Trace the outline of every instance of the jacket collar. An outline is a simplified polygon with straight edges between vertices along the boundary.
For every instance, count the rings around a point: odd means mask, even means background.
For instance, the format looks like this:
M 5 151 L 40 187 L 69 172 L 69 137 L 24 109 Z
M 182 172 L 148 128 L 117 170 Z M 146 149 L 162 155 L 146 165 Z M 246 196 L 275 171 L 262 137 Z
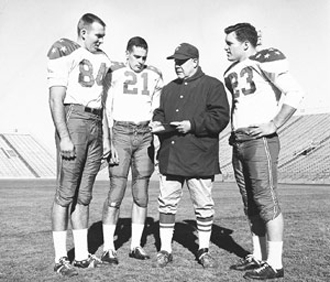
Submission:
M 188 83 L 198 79 L 203 76 L 205 75 L 200 66 L 198 66 L 198 68 L 195 74 L 192 76 L 184 80 L 182 79 L 176 79 L 176 81 L 180 82 L 178 83 L 188 82 Z

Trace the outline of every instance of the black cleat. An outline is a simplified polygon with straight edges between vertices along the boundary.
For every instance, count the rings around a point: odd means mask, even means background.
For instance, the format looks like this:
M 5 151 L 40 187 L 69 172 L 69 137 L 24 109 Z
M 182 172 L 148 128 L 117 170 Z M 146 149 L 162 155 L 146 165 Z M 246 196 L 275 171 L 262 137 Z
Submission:
M 284 277 L 284 270 L 283 268 L 279 269 L 276 270 L 271 267 L 267 262 L 263 262 L 261 266 L 259 268 L 246 272 L 243 277 L 246 279 L 264 280 L 271 279 L 280 278 Z
M 157 262 L 158 266 L 162 268 L 166 266 L 169 263 L 173 261 L 173 255 L 164 250 L 161 250 L 157 255 Z
M 89 254 L 88 258 L 84 260 L 80 261 L 78 261 L 74 260 L 73 264 L 75 267 L 82 268 L 94 268 L 98 267 L 102 265 L 102 261 L 95 256 L 90 254 Z
M 129 254 L 129 257 L 141 260 L 145 260 L 150 259 L 150 256 L 148 255 L 147 254 L 142 247 L 138 246 L 139 247 L 135 247 Z
M 203 267 L 204 268 L 214 268 L 218 267 L 218 264 L 216 260 L 210 256 L 208 248 L 203 248 L 199 250 L 198 249 L 197 256 L 198 261 Z
M 252 254 L 250 254 L 245 257 L 246 258 L 241 259 L 239 263 L 230 266 L 230 269 L 234 270 L 243 271 L 252 270 L 260 267 L 261 266 L 261 262 L 254 258 Z
M 69 277 L 75 276 L 79 274 L 78 273 L 75 268 L 71 265 L 67 257 L 63 257 L 58 261 L 60 262 L 56 263 L 55 262 L 54 271 L 64 276 Z
M 104 263 L 113 265 L 117 265 L 119 264 L 118 255 L 117 257 L 117 252 L 113 250 L 107 250 L 102 253 L 101 260 Z

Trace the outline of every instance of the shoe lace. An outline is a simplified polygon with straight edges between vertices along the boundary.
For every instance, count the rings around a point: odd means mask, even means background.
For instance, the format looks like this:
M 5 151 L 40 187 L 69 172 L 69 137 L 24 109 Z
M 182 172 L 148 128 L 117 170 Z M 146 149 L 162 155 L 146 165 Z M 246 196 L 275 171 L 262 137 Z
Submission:
M 66 258 L 61 258 L 59 261 L 59 262 L 61 265 L 58 270 L 59 271 L 60 271 L 64 268 L 68 269 L 72 269 L 73 268 L 70 263 L 68 259 Z
M 139 250 L 142 255 L 147 255 L 143 248 L 141 247 L 136 247 L 136 250 Z
M 90 254 L 89 255 L 89 259 L 96 261 L 99 263 L 102 263 L 102 261 L 94 255 Z
M 269 268 L 273 269 L 269 264 L 265 262 L 262 266 L 256 269 L 255 268 L 255 272 L 259 274 L 265 271 L 266 271 L 267 268 Z

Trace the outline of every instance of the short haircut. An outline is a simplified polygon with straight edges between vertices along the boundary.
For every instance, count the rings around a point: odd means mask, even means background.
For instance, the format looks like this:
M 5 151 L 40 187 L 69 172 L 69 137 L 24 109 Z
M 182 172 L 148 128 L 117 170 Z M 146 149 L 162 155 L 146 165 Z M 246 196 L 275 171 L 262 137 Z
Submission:
M 229 26 L 224 30 L 226 34 L 228 34 L 232 32 L 235 32 L 237 40 L 240 42 L 242 42 L 246 41 L 250 42 L 252 46 L 256 47 L 258 42 L 258 34 L 254 26 L 253 26 L 249 23 L 240 23 L 233 25 Z
M 126 50 L 130 52 L 133 50 L 133 46 L 140 47 L 146 50 L 148 50 L 148 46 L 147 42 L 141 37 L 137 36 L 130 39 L 127 44 Z
M 79 36 L 81 30 L 85 28 L 86 29 L 95 22 L 99 23 L 100 24 L 104 27 L 107 25 L 97 16 L 91 13 L 85 13 L 80 19 L 78 23 L 77 30 Z

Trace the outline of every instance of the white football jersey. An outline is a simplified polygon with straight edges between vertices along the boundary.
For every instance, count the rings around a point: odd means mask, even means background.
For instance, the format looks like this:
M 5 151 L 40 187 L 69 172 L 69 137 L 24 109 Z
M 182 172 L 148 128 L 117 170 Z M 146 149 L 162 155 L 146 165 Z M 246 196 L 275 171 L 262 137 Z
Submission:
M 54 86 L 64 86 L 67 88 L 64 103 L 67 104 L 79 104 L 93 108 L 100 108 L 102 107 L 103 83 L 105 77 L 111 65 L 111 61 L 104 52 L 92 53 L 71 40 L 65 39 L 61 39 L 53 44 L 48 53 L 48 87 L 50 88 Z
M 234 130 L 254 124 L 266 123 L 273 119 L 279 112 L 282 102 L 294 108 L 298 107 L 303 97 L 303 92 L 301 88 L 290 74 L 288 70 L 288 63 L 283 53 L 276 49 L 271 48 L 257 52 L 256 54 L 241 62 L 236 62 L 231 65 L 225 73 L 224 76 L 226 86 L 232 95 L 232 129 Z
M 154 109 L 159 107 L 160 94 L 163 86 L 163 81 L 161 72 L 153 66 L 145 66 L 141 72 L 134 72 L 127 64 L 121 63 L 114 63 L 111 67 L 111 78 L 110 76 L 111 83 L 108 95 L 107 104 L 107 113 L 110 127 L 113 120 L 122 121 L 128 121 L 138 123 L 144 121 L 150 121 L 152 117 Z

